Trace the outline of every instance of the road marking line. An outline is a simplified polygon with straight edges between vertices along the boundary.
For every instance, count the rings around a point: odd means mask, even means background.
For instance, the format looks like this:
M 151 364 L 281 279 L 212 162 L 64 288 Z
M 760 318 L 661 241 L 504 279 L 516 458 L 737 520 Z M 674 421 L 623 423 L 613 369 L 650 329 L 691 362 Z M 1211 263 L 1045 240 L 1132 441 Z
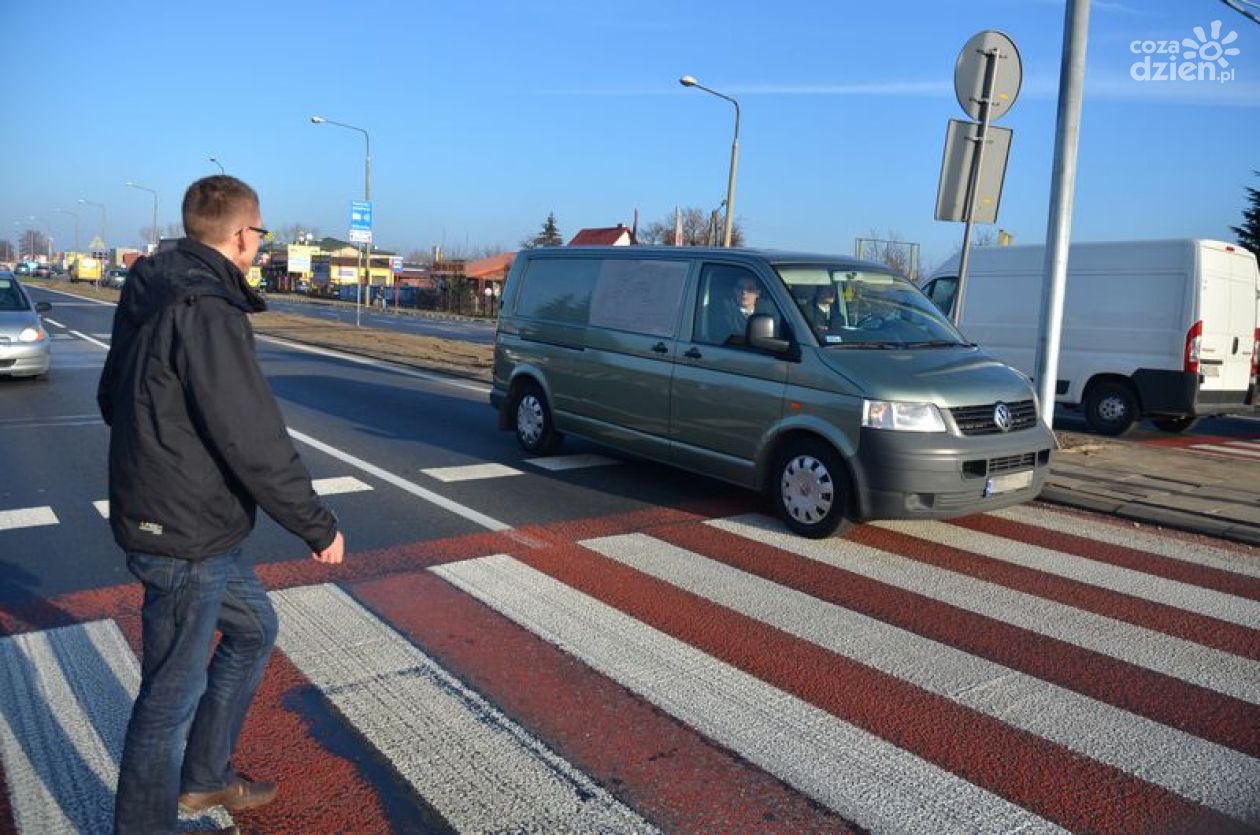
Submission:
M 50 506 L 41 506 L 14 510 L 0 511 L 0 531 L 40 526 L 55 525 L 60 521 Z
M 321 585 L 272 592 L 281 623 L 278 644 L 292 663 L 336 706 L 337 710 L 387 758 L 393 768 L 458 831 L 654 832 L 653 827 L 436 663 L 406 639 L 334 585 Z
M 989 515 L 1062 533 L 1085 537 L 1114 545 L 1134 548 L 1165 557 L 1254 577 L 1260 577 L 1260 562 L 1254 555 L 1213 545 L 1158 534 L 1150 529 L 1135 526 L 1131 523 L 1119 524 L 1105 520 L 1093 520 L 1035 505 L 1023 505 L 996 511 L 989 511 Z
M 444 497 L 403 478 L 314 438 L 289 428 L 288 432 L 295 439 L 359 469 L 407 492 L 423 500 L 438 506 L 492 531 L 502 531 L 510 529 L 509 525 Z
M 427 381 L 461 388 L 481 394 L 490 392 L 490 386 L 464 381 L 456 378 L 422 372 L 408 367 L 377 359 L 344 353 L 331 349 L 297 343 L 281 338 L 259 334 L 257 340 L 274 343 L 295 350 L 338 359 Z
M 1210 444 L 1195 444 L 1189 448 L 1233 456 L 1247 458 L 1260 458 L 1260 449 L 1254 450 L 1240 448 L 1229 446 Z
M 990 534 L 933 521 L 877 521 L 873 526 L 1055 576 L 1208 616 L 1253 629 L 1260 629 L 1260 603 L 1222 592 Z
M 75 330 L 70 330 L 70 333 L 88 342 L 98 346 L 108 351 L 110 346 L 92 337 Z
M 901 589 L 1186 681 L 1255 704 L 1260 704 L 1260 663 L 1054 601 L 932 566 L 902 556 L 840 539 L 807 540 L 786 532 L 778 521 L 756 514 L 709 521 L 704 524 Z
M 107 832 L 112 829 L 114 796 L 126 728 L 140 680 L 139 664 L 114 621 L 97 621 L 0 639 L 0 723 L 0 751 L 18 832 Z M 230 818 L 222 810 L 197 820 L 220 827 L 231 826 Z
M 110 502 L 107 500 L 97 500 L 92 502 L 93 506 L 102 517 L 107 520 L 109 519 L 110 507 Z
M 632 568 L 841 655 L 1156 784 L 1241 820 L 1256 812 L 1244 798 L 1260 797 L 1260 771 L 1251 757 L 1130 712 L 801 592 L 643 534 L 628 534 L 583 541 L 578 544 Z M 1203 774 L 1235 775 L 1205 782 Z
M 103 306 L 117 307 L 117 303 L 99 300 L 89 297 L 58 290 L 48 287 L 37 287 L 37 289 L 74 299 L 80 303 L 61 303 L 60 306 L 88 306 L 88 303 Z
M 421 469 L 422 473 L 442 482 L 456 482 L 522 475 L 522 471 L 497 463 L 480 464 L 435 468 Z
M 313 479 L 312 484 L 315 493 L 320 496 L 335 495 L 355 492 L 370 491 L 375 488 L 351 476 Z
M 756 678 L 506 555 L 500 554 L 429 569 L 535 634 L 571 654 L 673 716 L 861 826 L 875 830 L 935 833 L 957 829 L 963 820 L 978 831 L 1060 831 L 1048 821 L 906 751 Z
M 45 316 L 43 320 L 46 324 L 50 324 L 55 326 L 64 328 L 66 326 L 59 322 Z
M 583 468 L 612 465 L 622 463 L 618 460 L 598 454 L 574 454 L 576 455 L 542 457 L 525 459 L 525 463 L 550 471 L 560 471 Z

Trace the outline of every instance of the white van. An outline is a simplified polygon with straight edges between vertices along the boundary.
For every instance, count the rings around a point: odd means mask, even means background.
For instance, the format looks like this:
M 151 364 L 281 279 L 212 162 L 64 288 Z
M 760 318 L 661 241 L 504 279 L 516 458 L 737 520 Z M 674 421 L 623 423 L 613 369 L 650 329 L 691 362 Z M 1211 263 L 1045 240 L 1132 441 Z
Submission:
M 1206 240 L 1161 240 L 1074 244 L 1070 248 L 1056 389 L 1056 401 L 1072 406 L 1083 405 L 1088 424 L 1101 434 L 1120 435 L 1144 415 L 1165 432 L 1183 432 L 1201 416 L 1256 412 L 1257 355 L 1260 351 L 1260 282 L 1255 255 L 1236 245 Z M 1045 257 L 1044 245 L 976 248 L 970 259 L 961 330 L 991 354 L 1031 376 L 1035 371 Z M 923 289 L 942 310 L 951 314 L 957 286 L 957 255 L 927 278 Z

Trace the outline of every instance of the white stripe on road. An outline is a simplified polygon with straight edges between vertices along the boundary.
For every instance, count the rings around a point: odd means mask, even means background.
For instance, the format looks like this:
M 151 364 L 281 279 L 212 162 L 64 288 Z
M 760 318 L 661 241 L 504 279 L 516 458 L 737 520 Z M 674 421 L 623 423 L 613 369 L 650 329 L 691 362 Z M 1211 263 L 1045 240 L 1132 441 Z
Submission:
M 49 506 L 41 506 L 14 510 L 0 511 L 0 531 L 59 524 L 59 519 Z
M 117 626 L 111 621 L 99 621 L 0 639 L 0 750 L 17 832 L 112 832 L 114 799 L 118 765 L 132 704 L 140 683 L 139 664 Z M 199 817 L 199 824 L 231 825 L 230 818 L 220 809 L 217 815 Z
M 1256 704 L 1260 704 L 1260 663 L 1239 656 L 995 584 L 842 539 L 806 540 L 784 531 L 780 523 L 766 516 L 750 515 L 706 522 L 714 527 L 944 603 L 1190 682 Z
M 597 454 L 578 454 L 565 456 L 552 456 L 540 458 L 527 458 L 525 462 L 543 469 L 551 471 L 557 471 L 611 465 L 621 463 L 618 460 Z
M 933 521 L 879 521 L 871 525 L 927 541 L 1079 582 L 1138 598 L 1209 616 L 1252 629 L 1260 629 L 1260 602 L 1130 569 L 981 532 Z
M 351 476 L 317 479 L 312 481 L 313 490 L 317 495 L 324 496 L 366 491 L 372 491 L 373 487 Z
M 496 463 L 487 463 L 482 464 L 422 469 L 422 473 L 442 482 L 456 482 L 522 475 L 521 471 Z
M 1253 450 L 1239 447 L 1210 444 L 1196 444 L 1189 448 L 1205 451 L 1243 457 L 1244 458 L 1260 458 L 1260 449 Z
M 661 709 L 863 827 L 890 831 L 934 833 L 957 830 L 963 821 L 972 832 L 1058 831 L 1051 823 L 928 762 L 619 611 L 503 554 L 430 568 L 517 623 L 621 684 Z
M 290 428 L 288 432 L 295 439 L 397 487 L 421 499 L 458 515 L 492 531 L 509 530 L 510 526 L 493 518 L 439 495 L 403 478 L 327 444 Z
M 1142 550 L 1159 556 L 1254 577 L 1260 577 L 1260 560 L 1256 554 L 1157 533 L 1154 529 L 1138 526 L 1134 523 L 1118 523 L 1103 519 L 1089 519 L 1077 514 L 1070 514 L 1035 505 L 1024 505 L 990 512 L 990 515 L 1056 532 L 1079 536 L 1115 545 Z
M 92 502 L 93 506 L 102 517 L 107 520 L 109 519 L 110 508 L 110 504 L 108 500 L 97 500 Z
M 298 668 L 448 823 L 458 832 L 650 832 L 653 827 L 507 717 L 334 585 L 322 585 L 272 592 L 280 620 L 279 646 Z
M 76 300 L 75 302 L 67 303 L 58 303 L 58 307 L 87 306 L 92 305 L 116 307 L 116 303 L 94 299 L 90 297 L 58 290 L 48 287 L 39 287 L 38 289 Z
M 1260 823 L 1260 812 L 1247 798 L 1260 798 L 1260 771 L 1251 757 L 971 654 L 751 574 L 643 534 L 630 534 L 585 541 L 579 544 L 637 570 L 829 650 L 1168 789 L 1233 817 Z
M 46 324 L 50 324 L 55 326 L 64 328 L 66 326 L 59 322 L 45 316 L 43 320 Z
M 88 342 L 98 346 L 106 350 L 108 350 L 110 346 L 92 337 L 75 330 L 70 330 L 70 333 Z

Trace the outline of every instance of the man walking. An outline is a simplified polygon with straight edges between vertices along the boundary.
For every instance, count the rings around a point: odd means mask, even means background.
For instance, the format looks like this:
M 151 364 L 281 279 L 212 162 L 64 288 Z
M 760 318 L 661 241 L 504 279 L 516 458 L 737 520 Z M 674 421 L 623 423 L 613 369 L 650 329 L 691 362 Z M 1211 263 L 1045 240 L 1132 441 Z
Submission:
M 266 308 L 244 279 L 265 236 L 257 193 L 242 181 L 219 174 L 191 184 L 181 206 L 186 236 L 173 249 L 138 261 L 126 281 L 114 319 L 111 344 L 97 394 L 101 412 L 111 430 L 109 456 L 110 527 L 130 570 L 144 584 L 142 682 L 129 724 L 119 774 L 114 827 L 118 833 L 175 833 L 179 809 L 197 813 L 220 805 L 232 811 L 259 807 L 276 797 L 276 784 L 251 781 L 235 773 L 230 763 L 248 707 L 261 680 L 277 630 L 276 614 L 240 547 L 254 527 L 257 506 L 308 545 L 314 559 L 334 565 L 342 561 L 345 543 L 332 513 L 320 505 L 254 355 L 253 332 L 246 315 Z

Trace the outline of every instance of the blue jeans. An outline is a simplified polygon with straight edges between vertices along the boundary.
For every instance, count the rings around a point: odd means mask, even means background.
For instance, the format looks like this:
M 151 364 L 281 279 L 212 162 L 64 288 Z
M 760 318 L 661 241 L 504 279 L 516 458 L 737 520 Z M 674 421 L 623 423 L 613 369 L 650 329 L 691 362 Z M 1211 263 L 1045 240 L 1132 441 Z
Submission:
M 277 631 L 276 614 L 251 566 L 242 562 L 239 547 L 230 553 L 193 561 L 140 553 L 127 554 L 128 568 L 144 585 L 142 680 L 126 735 L 120 767 L 115 814 L 116 833 L 175 833 L 177 828 L 179 793 L 217 791 L 237 779 L 229 764 L 247 711 L 263 675 Z M 216 629 L 223 635 L 211 658 Z

